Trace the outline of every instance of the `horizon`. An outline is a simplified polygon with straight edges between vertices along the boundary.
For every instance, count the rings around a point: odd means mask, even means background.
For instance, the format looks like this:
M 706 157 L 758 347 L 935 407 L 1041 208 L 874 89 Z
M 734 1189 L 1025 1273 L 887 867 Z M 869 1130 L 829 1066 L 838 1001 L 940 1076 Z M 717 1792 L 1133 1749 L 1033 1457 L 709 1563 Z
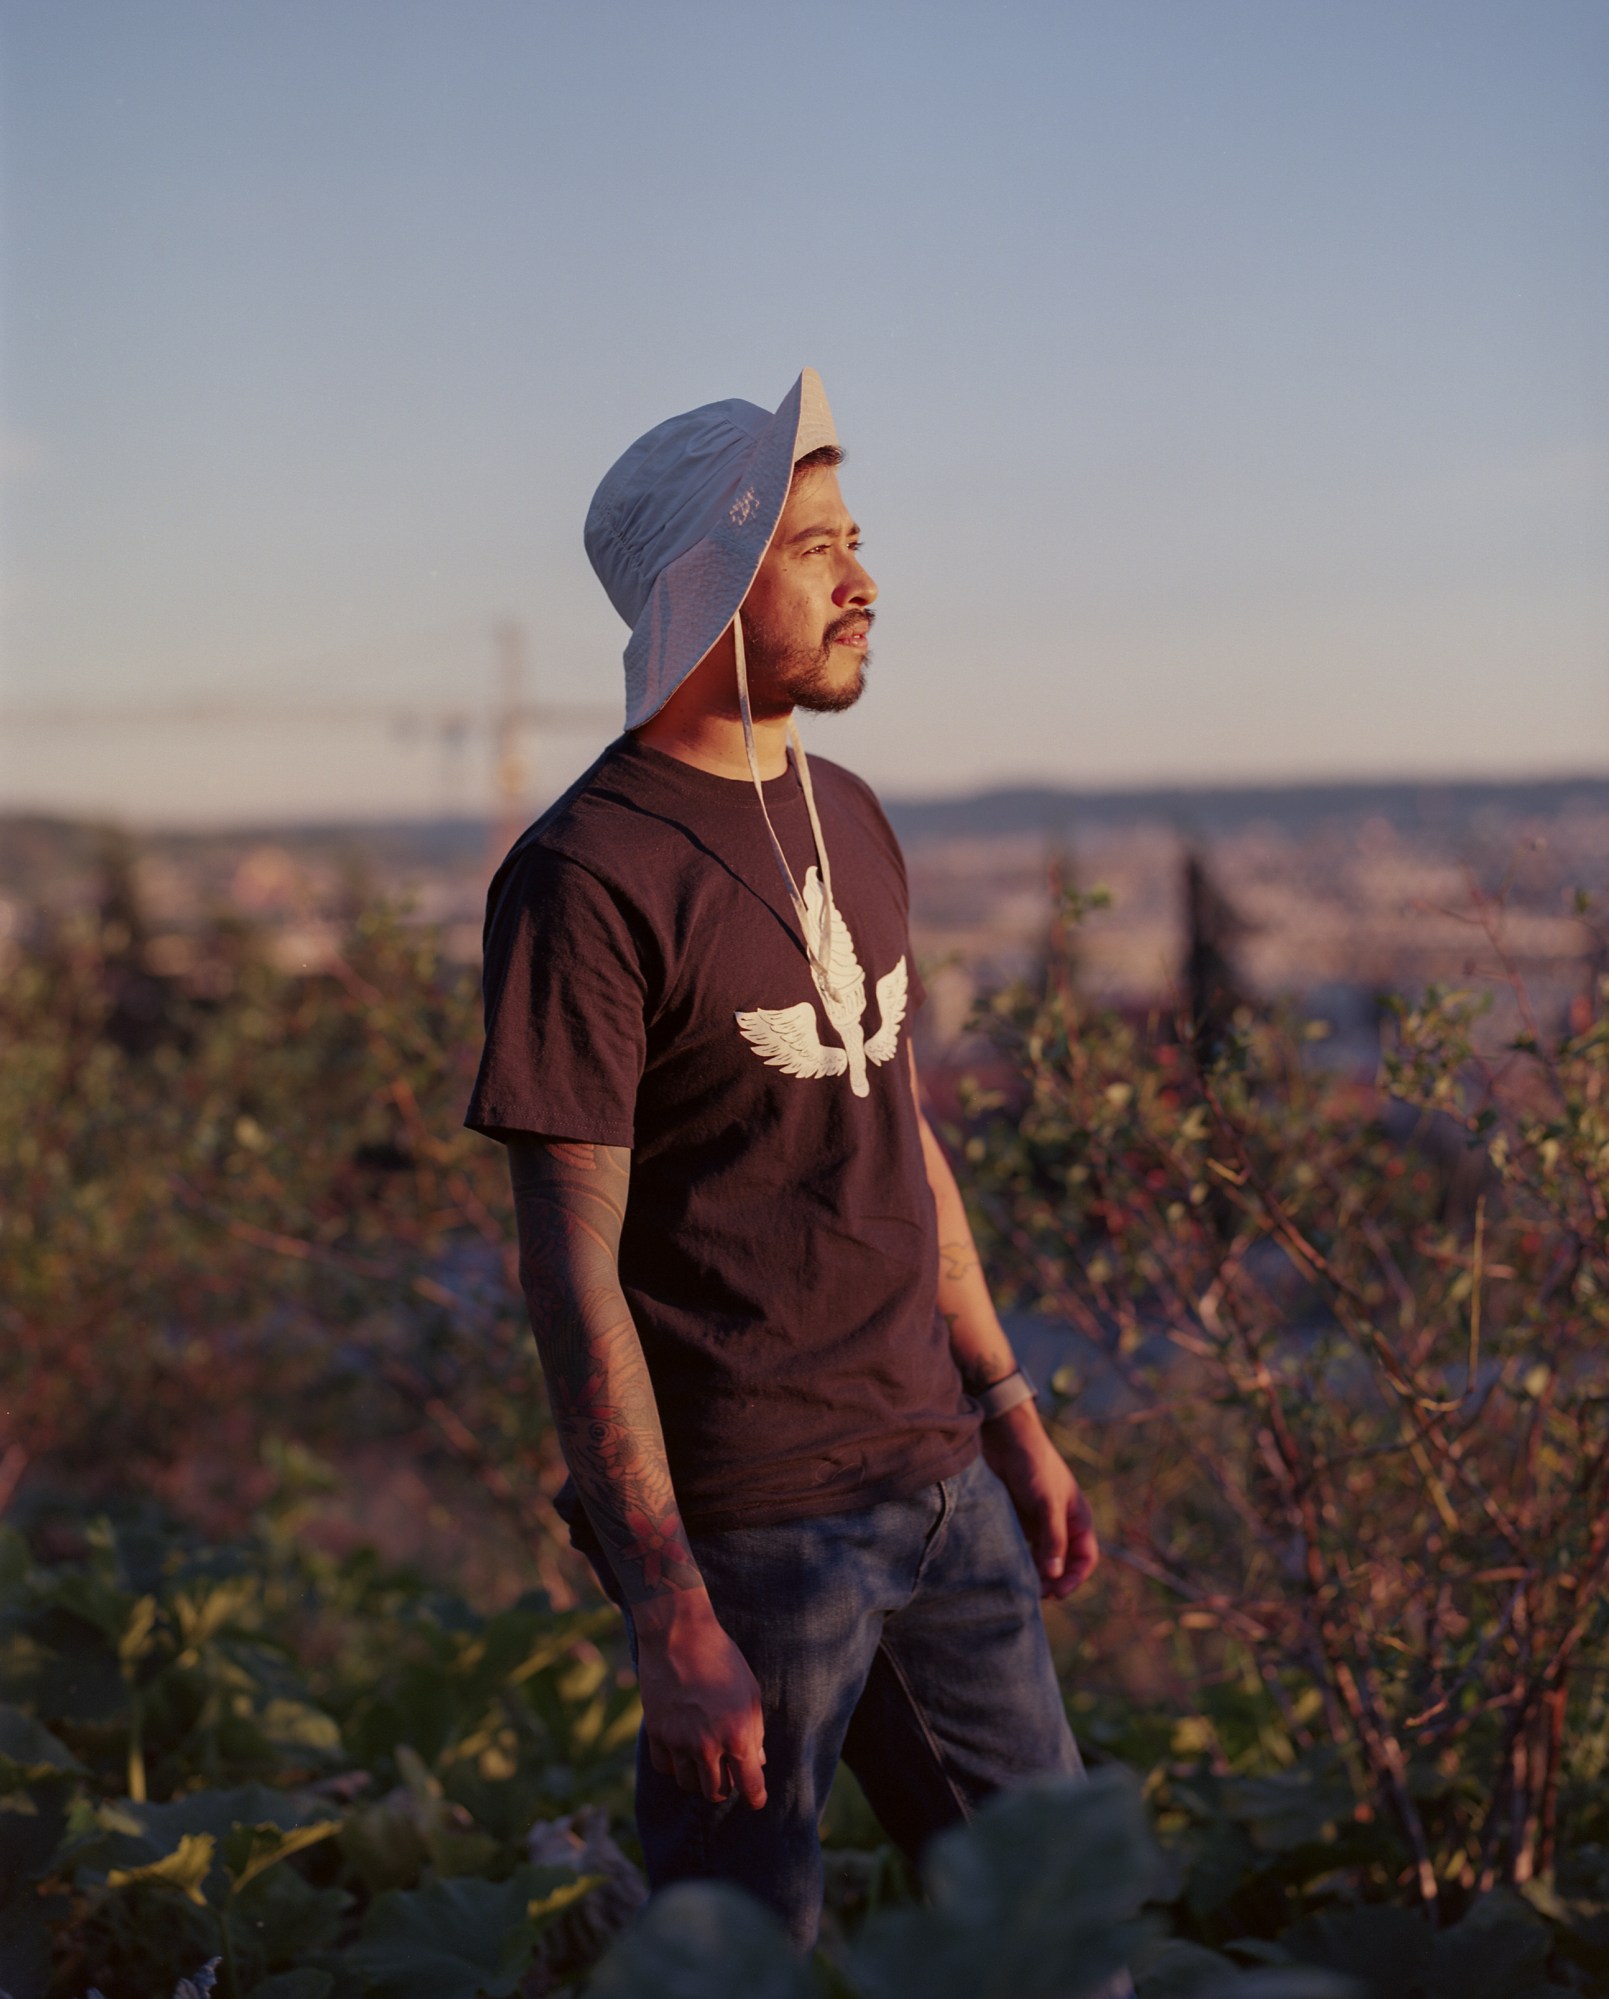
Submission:
M 1429 800 L 1462 796 L 1500 801 L 1528 793 L 1602 792 L 1609 806 L 1609 771 L 1581 769 L 1501 775 L 1366 774 L 1349 777 L 1292 777 L 1166 781 L 1098 786 L 1029 778 L 926 793 L 881 792 L 881 804 L 894 815 L 1032 801 L 1105 806 L 1160 804 L 1173 801 L 1343 800 L 1389 795 L 1405 803 L 1417 795 Z M 122 815 L 16 806 L 0 801 L 0 827 L 27 823 L 161 840 L 264 838 L 423 829 L 485 831 L 499 815 L 487 812 L 409 812 L 163 822 Z M 555 801 L 547 798 L 520 809 L 533 821 Z

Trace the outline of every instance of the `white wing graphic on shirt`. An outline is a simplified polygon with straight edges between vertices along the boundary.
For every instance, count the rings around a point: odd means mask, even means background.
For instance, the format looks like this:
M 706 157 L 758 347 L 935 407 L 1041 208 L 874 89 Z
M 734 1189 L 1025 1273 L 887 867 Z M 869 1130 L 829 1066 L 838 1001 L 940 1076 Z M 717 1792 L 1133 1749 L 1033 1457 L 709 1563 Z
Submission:
M 817 1079 L 849 1072 L 852 1091 L 858 1096 L 869 1095 L 868 1063 L 884 1064 L 894 1056 L 908 1001 L 908 975 L 905 957 L 875 984 L 880 1024 L 877 1034 L 868 1042 L 861 1026 L 866 1007 L 865 980 L 848 926 L 834 903 L 825 897 L 816 867 L 808 869 L 802 892 L 807 917 L 815 930 L 817 950 L 825 954 L 831 984 L 812 968 L 812 977 L 829 1022 L 844 1044 L 840 1049 L 822 1043 L 815 1007 L 807 1000 L 785 1009 L 740 1011 L 735 1017 L 740 1030 L 764 1062 L 800 1079 Z
M 764 1062 L 794 1076 L 811 1080 L 841 1074 L 849 1062 L 844 1049 L 824 1046 L 819 1037 L 815 1008 L 808 1000 L 787 1009 L 740 1012 L 736 1016 L 739 1028 Z
M 866 1043 L 866 1055 L 870 1062 L 880 1064 L 890 1060 L 896 1051 L 899 1032 L 905 1016 L 908 996 L 908 979 L 906 959 L 902 956 L 892 971 L 877 981 L 875 990 L 880 1022 L 878 1033 Z

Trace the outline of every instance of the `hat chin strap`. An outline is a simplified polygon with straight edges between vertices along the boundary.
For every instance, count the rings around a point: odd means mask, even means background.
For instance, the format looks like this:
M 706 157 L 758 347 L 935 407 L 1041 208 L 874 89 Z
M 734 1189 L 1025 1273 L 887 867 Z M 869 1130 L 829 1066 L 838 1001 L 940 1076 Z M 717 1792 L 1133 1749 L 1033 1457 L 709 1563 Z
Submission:
M 796 724 L 790 712 L 787 727 L 788 747 L 803 793 L 819 866 L 823 897 L 819 937 L 813 937 L 809 912 L 769 816 L 756 748 L 747 675 L 745 644 L 740 612 L 732 620 L 737 685 L 747 761 L 776 860 L 797 918 L 807 957 L 824 996 L 838 1002 L 844 997 L 831 976 L 832 928 L 835 910 L 829 859 L 814 796 L 807 758 Z

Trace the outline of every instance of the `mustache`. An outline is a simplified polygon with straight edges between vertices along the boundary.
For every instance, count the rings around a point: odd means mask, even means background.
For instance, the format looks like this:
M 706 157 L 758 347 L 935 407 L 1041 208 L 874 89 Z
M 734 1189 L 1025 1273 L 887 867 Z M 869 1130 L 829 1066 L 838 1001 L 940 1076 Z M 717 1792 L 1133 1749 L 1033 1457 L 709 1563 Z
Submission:
M 868 608 L 845 616 L 833 622 L 826 630 L 825 639 L 829 644 L 848 631 L 863 627 L 869 635 L 877 614 Z

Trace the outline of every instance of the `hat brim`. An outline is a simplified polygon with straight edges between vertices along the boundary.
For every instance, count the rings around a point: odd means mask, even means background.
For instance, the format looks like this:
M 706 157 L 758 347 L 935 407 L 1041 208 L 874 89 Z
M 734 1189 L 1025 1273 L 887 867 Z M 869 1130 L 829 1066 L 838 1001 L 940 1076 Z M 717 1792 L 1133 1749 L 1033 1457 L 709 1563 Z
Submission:
M 822 384 L 815 370 L 806 367 L 740 463 L 711 532 L 658 575 L 625 648 L 626 728 L 638 727 L 659 711 L 719 640 L 745 599 L 779 524 L 798 459 L 823 446 L 836 446 L 837 438 Z

